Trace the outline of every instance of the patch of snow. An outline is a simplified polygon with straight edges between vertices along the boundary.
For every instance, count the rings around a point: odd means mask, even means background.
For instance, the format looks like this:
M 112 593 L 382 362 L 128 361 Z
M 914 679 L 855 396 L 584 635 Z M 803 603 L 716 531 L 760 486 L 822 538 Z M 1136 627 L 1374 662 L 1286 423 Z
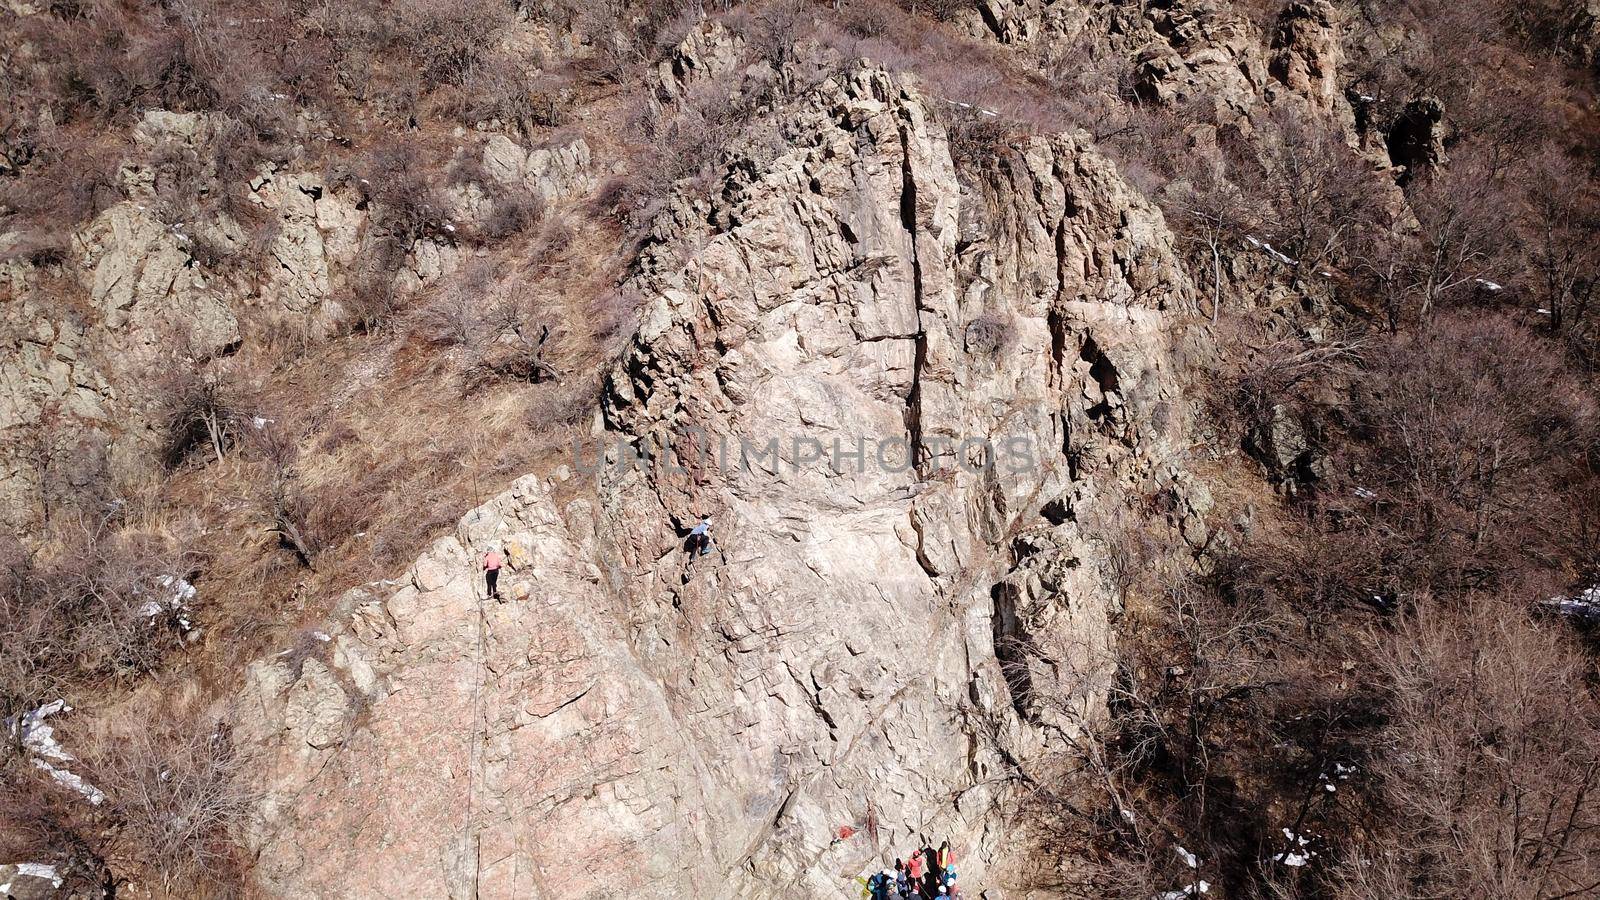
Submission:
M 1358 94 L 1358 99 L 1363 102 L 1373 102 L 1377 99 L 1372 96 L 1363 94 Z
M 328 642 L 332 640 L 331 636 L 322 631 L 314 631 L 312 634 L 315 639 L 321 642 Z
M 1337 788 L 1334 782 L 1346 780 L 1356 771 L 1355 767 L 1335 762 L 1331 772 L 1324 772 L 1319 775 L 1319 780 L 1325 791 L 1331 793 L 1336 792 Z
M 1552 311 L 1548 309 L 1544 308 L 1539 308 L 1534 311 L 1538 314 L 1548 316 L 1552 315 Z
M 1353 491 L 1354 495 L 1361 499 L 1368 500 L 1375 499 L 1377 496 L 1375 492 L 1367 488 L 1358 486 Z
M 1183 887 L 1156 895 L 1155 900 L 1183 900 L 1196 897 L 1209 893 L 1210 884 L 1204 879 Z
M 138 610 L 139 614 L 146 618 L 152 618 L 167 612 L 174 613 L 176 621 L 185 633 L 192 632 L 193 626 L 190 616 L 189 604 L 196 596 L 196 590 L 190 582 L 178 576 L 164 575 L 156 578 L 154 584 L 158 592 L 158 597 L 145 602 Z
M 60 888 L 64 880 L 54 866 L 37 863 L 24 863 L 10 864 L 15 869 L 14 878 L 21 876 L 51 881 L 52 888 Z M 8 881 L 0 884 L 0 895 L 9 896 L 13 888 L 14 881 Z
M 100 805 L 105 799 L 104 793 L 97 788 L 84 781 L 81 776 L 64 769 L 58 768 L 41 759 L 32 760 L 36 767 L 48 773 L 53 780 L 84 797 L 92 805 Z
M 453 233 L 457 230 L 453 224 L 445 224 L 444 229 L 448 232 Z
M 1539 601 L 1540 605 L 1547 607 L 1564 616 L 1594 621 L 1600 619 L 1600 584 L 1583 590 L 1570 597 L 1555 596 L 1543 601 Z
M 73 709 L 61 698 L 22 715 L 21 725 L 24 749 L 35 755 L 66 762 L 74 758 L 67 754 L 54 737 L 53 727 L 45 723 L 44 719 L 62 712 L 69 712 Z
M 1276 856 L 1274 860 L 1290 867 L 1301 867 L 1308 864 L 1311 857 L 1309 853 L 1295 852 L 1285 852 Z
M 255 429 L 260 430 L 265 428 L 274 422 L 275 420 L 258 416 L 252 418 L 252 425 Z
M 1176 847 L 1176 852 L 1179 858 L 1190 868 L 1198 868 L 1198 861 L 1196 856 L 1181 845 Z
M 1281 830 L 1290 845 L 1288 849 L 1272 857 L 1275 861 L 1291 867 L 1302 867 L 1308 864 L 1316 854 L 1306 846 L 1310 843 L 1311 836 L 1297 834 L 1289 828 L 1285 828 Z
M 1475 278 L 1474 282 L 1480 285 L 1490 292 L 1498 292 L 1503 290 L 1503 286 L 1495 282 L 1482 278 Z
M 54 736 L 53 727 L 45 723 L 46 718 L 72 709 L 62 698 L 21 715 L 21 722 L 6 721 L 8 732 L 20 728 L 23 747 L 33 758 L 34 765 L 49 774 L 52 779 L 86 798 L 92 805 L 98 805 L 106 799 L 104 793 L 86 782 L 79 776 L 67 770 L 53 765 L 52 761 L 62 763 L 72 762 L 75 758 L 64 750 Z
M 1287 265 L 1298 266 L 1298 261 L 1277 250 L 1269 243 L 1252 236 L 1247 236 L 1246 241 L 1253 248 L 1262 250 L 1275 259 Z

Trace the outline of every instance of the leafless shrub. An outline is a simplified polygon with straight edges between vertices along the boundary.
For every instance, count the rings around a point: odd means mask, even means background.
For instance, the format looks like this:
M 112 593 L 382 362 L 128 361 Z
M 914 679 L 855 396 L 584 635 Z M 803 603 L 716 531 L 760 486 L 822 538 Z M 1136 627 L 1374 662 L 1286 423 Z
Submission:
M 1306 277 L 1343 255 L 1353 233 L 1371 227 L 1383 208 L 1368 166 L 1359 160 L 1337 136 L 1285 106 L 1274 112 L 1273 125 L 1261 154 L 1254 162 L 1235 156 L 1238 178 L 1260 178 L 1271 212 L 1266 223 L 1271 241 L 1290 259 L 1297 278 Z
M 562 126 L 570 120 L 570 100 L 564 98 L 570 91 L 567 78 L 529 72 L 521 60 L 496 56 L 486 60 L 472 71 L 463 84 L 445 95 L 444 111 L 463 124 L 476 127 L 498 127 L 525 138 L 533 137 L 537 128 Z
M 1495 284 L 1502 267 L 1496 255 L 1506 229 L 1505 202 L 1498 181 L 1481 168 L 1457 163 L 1448 177 L 1425 178 L 1408 192 L 1419 227 L 1415 242 L 1405 244 L 1412 256 L 1402 261 L 1402 296 L 1412 296 L 1417 317 L 1425 320 L 1442 301 L 1487 284 Z
M 881 38 L 888 34 L 893 24 L 886 5 L 878 0 L 858 0 L 844 5 L 841 11 L 842 23 L 846 32 L 859 38 Z
M 962 166 L 977 169 L 992 165 L 1005 146 L 1011 131 L 996 112 L 970 104 L 952 107 L 947 116 L 948 136 L 953 159 Z
M 96 782 L 107 793 L 109 809 L 119 825 L 113 842 L 125 855 L 137 859 L 157 874 L 166 890 L 199 884 L 221 889 L 237 883 L 248 860 L 236 842 L 256 801 L 256 791 L 248 784 L 248 762 L 233 741 L 228 724 L 203 714 L 175 713 L 148 706 L 129 710 L 99 737 L 98 745 L 90 750 Z
M 809 5 L 801 0 L 768 0 L 754 14 L 750 36 L 755 52 L 773 68 L 785 83 L 789 85 L 796 59 L 796 43 L 809 29 L 812 23 L 812 15 Z
M 101 843 L 92 822 L 85 821 L 80 798 L 62 793 L 45 773 L 30 765 L 0 762 L 6 777 L 0 777 L 0 858 L 34 861 L 54 866 L 63 879 L 62 889 L 93 895 L 96 890 L 104 891 L 114 880 L 101 854 Z
M 1190 249 L 1199 252 L 1204 259 L 1204 269 L 1209 271 L 1211 294 L 1210 314 L 1213 324 L 1218 321 L 1222 304 L 1224 280 L 1224 261 L 1258 223 L 1259 211 L 1244 192 L 1215 169 L 1201 164 L 1192 167 L 1188 178 L 1174 186 L 1178 188 L 1164 206 Z
M 280 547 L 289 551 L 300 565 L 309 568 L 323 547 L 311 525 L 311 516 L 314 509 L 294 468 L 299 456 L 298 448 L 283 425 L 274 420 L 263 427 L 248 430 L 249 445 L 256 460 L 256 472 L 253 499 L 266 523 L 266 531 L 275 536 Z
M 991 310 L 985 312 L 968 325 L 965 336 L 967 352 L 992 357 L 998 356 L 1015 341 L 1015 324 L 1011 317 L 1001 312 Z
M 1524 568 L 1532 555 L 1560 540 L 1567 479 L 1584 471 L 1584 458 L 1595 443 L 1596 415 L 1593 401 L 1555 348 L 1519 327 L 1497 318 L 1441 316 L 1426 334 L 1401 339 L 1374 362 L 1385 389 L 1362 393 L 1357 408 L 1358 422 L 1373 441 L 1358 457 L 1366 489 L 1383 492 L 1393 503 L 1381 521 L 1416 548 L 1417 566 L 1410 576 L 1441 591 L 1500 582 L 1504 574 Z
M 596 51 L 583 75 L 598 83 L 617 83 L 655 58 L 662 48 L 662 36 L 682 23 L 684 14 L 700 8 L 678 0 L 603 0 L 597 3 L 572 4 L 569 8 L 577 31 L 591 37 Z
M 208 454 L 218 463 L 224 456 L 237 442 L 243 415 L 243 398 L 236 386 L 219 373 L 202 371 L 190 360 L 169 360 L 152 388 L 163 432 L 162 460 L 170 470 L 194 458 L 197 453 Z
M 630 233 L 638 236 L 663 208 L 677 183 L 686 179 L 709 179 L 726 151 L 748 123 L 754 111 L 752 98 L 741 93 L 739 87 L 730 81 L 720 80 L 697 86 L 659 122 L 646 114 L 636 117 L 643 137 L 652 143 L 641 166 L 637 166 L 637 174 L 615 177 L 602 185 L 591 204 L 597 210 L 613 218 Z
M 181 548 L 154 536 L 115 531 L 89 520 L 60 531 L 64 546 L 56 557 L 44 561 L 14 542 L 4 546 L 0 580 L 0 721 L 18 722 L 19 716 L 96 679 L 134 677 L 157 669 L 167 656 L 182 645 L 191 612 L 183 581 L 196 561 Z M 6 734 L 9 752 L 20 752 L 22 735 L 13 727 Z
M 1294 396 L 1302 385 L 1315 380 L 1331 380 L 1354 372 L 1365 360 L 1365 354 L 1372 342 L 1362 338 L 1312 343 L 1296 338 L 1282 338 L 1269 344 L 1252 354 L 1239 373 L 1235 401 L 1250 423 L 1256 422 L 1272 406 Z
M 469 266 L 450 280 L 416 313 L 415 326 L 418 334 L 431 343 L 443 347 L 472 347 L 490 338 L 494 329 L 509 316 L 504 309 L 504 299 L 496 294 L 493 273 L 487 266 L 477 264 Z
M 1357 863 L 1343 868 L 1336 880 L 1341 898 L 1396 896 L 1390 890 L 1448 896 L 1493 896 L 1516 900 L 1589 894 L 1600 881 L 1600 850 L 1591 824 L 1600 812 L 1600 764 L 1592 751 L 1600 737 L 1600 713 L 1585 682 L 1588 666 L 1580 650 L 1555 628 L 1537 625 L 1488 598 L 1477 597 L 1455 609 L 1437 601 L 1420 607 L 1379 640 L 1375 673 L 1386 689 L 1386 711 L 1392 720 L 1378 737 L 1370 765 L 1391 825 L 1361 843 Z
M 1528 206 L 1520 227 L 1529 250 L 1527 261 L 1535 294 L 1553 332 L 1572 336 L 1576 345 L 1592 359 L 1595 343 L 1593 313 L 1600 284 L 1600 191 L 1596 190 L 1591 171 L 1549 150 L 1534 156 L 1518 171 L 1516 181 Z

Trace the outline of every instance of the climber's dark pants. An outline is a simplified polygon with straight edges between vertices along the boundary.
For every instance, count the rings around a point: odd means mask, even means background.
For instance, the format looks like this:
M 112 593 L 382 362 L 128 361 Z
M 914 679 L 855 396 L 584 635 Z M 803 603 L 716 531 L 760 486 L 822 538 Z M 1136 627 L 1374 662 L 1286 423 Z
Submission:
M 499 569 L 488 569 L 485 573 L 487 592 L 490 597 L 498 597 L 497 584 Z

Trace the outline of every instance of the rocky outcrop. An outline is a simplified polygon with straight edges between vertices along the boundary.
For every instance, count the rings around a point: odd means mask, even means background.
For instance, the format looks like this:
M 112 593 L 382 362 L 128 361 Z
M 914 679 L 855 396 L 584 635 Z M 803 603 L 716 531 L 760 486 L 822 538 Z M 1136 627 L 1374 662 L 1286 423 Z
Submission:
M 0 334 L 0 429 L 9 437 L 0 447 L 0 520 L 17 527 L 30 520 L 41 506 L 43 460 L 78 455 L 84 446 L 106 447 L 115 473 L 141 475 L 158 440 L 151 421 L 150 376 L 166 365 L 202 365 L 235 349 L 243 338 L 241 320 L 278 324 L 313 338 L 332 333 L 349 318 L 340 300 L 378 253 L 369 208 L 371 187 L 349 178 L 333 184 L 317 173 L 268 162 L 243 187 L 220 183 L 211 142 L 217 139 L 218 124 L 202 114 L 149 110 L 132 129 L 132 149 L 117 171 L 124 198 L 72 233 L 64 258 L 22 255 L 0 262 L 0 303 L 7 326 Z M 499 135 L 469 143 L 490 186 L 552 207 L 586 195 L 596 183 L 588 146 L 580 135 L 528 151 Z M 465 253 L 451 236 L 457 227 L 480 228 L 491 210 L 481 189 L 457 205 L 458 221 L 439 223 L 438 234 L 412 240 L 392 275 L 397 291 L 414 291 L 456 269 Z M 225 211 L 174 208 L 198 193 L 213 197 L 236 186 L 256 211 L 251 231 Z M 207 266 L 213 257 L 250 258 L 260 237 L 260 268 Z M 25 244 L 24 234 L 0 234 L 0 253 Z
M 744 41 L 718 23 L 709 23 L 692 29 L 685 39 L 654 67 L 649 79 L 652 87 L 650 101 L 656 110 L 681 100 L 696 86 L 734 73 L 744 61 Z
M 262 305 L 278 314 L 300 320 L 313 335 L 333 330 L 341 316 L 335 299 L 346 282 L 346 275 L 357 262 L 368 217 L 360 198 L 352 190 L 331 190 L 319 175 L 268 168 L 250 182 L 250 200 L 276 222 L 276 232 L 267 250 L 266 278 L 258 287 Z
M 466 517 L 395 583 L 377 583 L 348 595 L 311 659 L 285 655 L 257 662 L 238 704 L 240 738 L 272 761 L 251 842 L 263 891 L 308 896 L 733 897 L 836 896 L 888 849 L 947 837 L 961 849 L 968 891 L 1003 883 L 1005 855 L 1023 836 L 1002 825 L 1010 766 L 1060 749 L 1058 736 L 1101 709 L 1118 600 L 1105 567 L 1110 520 L 1122 514 L 1176 540 L 1202 536 L 1205 499 L 1180 472 L 1187 418 L 1169 312 L 1192 302 L 1160 212 L 1128 188 L 1081 134 L 1028 139 L 1005 150 L 985 172 L 958 177 L 943 131 L 912 87 L 878 71 L 833 79 L 783 113 L 791 147 L 772 158 L 761 140 L 734 154 L 712 196 L 683 196 L 657 223 L 624 289 L 642 311 L 635 341 L 606 381 L 603 429 L 555 476 L 528 476 Z M 485 601 L 474 562 L 490 546 L 507 549 L 506 602 Z M 717 552 L 691 561 L 681 545 L 691 522 L 712 516 Z M 1181 494 L 1173 519 L 1152 519 L 1131 497 Z
M 1425 97 L 1411 100 L 1405 106 L 1390 129 L 1387 139 L 1387 149 L 1391 163 L 1404 169 L 1403 181 L 1445 161 L 1444 130 L 1445 109 L 1443 103 L 1435 98 Z
M 211 290 L 185 247 L 191 240 L 178 226 L 168 226 L 157 219 L 142 205 L 126 202 L 113 206 L 72 237 L 72 252 L 80 280 L 104 327 L 151 343 L 176 333 L 186 338 L 200 355 L 211 355 L 239 340 L 238 323 L 231 309 Z
M 1291 90 L 1309 99 L 1322 113 L 1332 113 L 1340 107 L 1343 96 L 1338 80 L 1339 68 L 1343 61 L 1343 51 L 1339 42 L 1335 9 L 1325 0 L 1291 3 L 1280 15 L 1272 39 L 1272 54 L 1269 65 L 1271 75 Z
M 564 141 L 526 150 L 502 135 L 493 135 L 486 140 L 481 161 L 485 172 L 500 185 L 527 191 L 541 203 L 547 205 L 569 197 L 586 193 L 593 188 L 596 179 L 592 169 L 590 148 L 582 137 L 570 136 Z

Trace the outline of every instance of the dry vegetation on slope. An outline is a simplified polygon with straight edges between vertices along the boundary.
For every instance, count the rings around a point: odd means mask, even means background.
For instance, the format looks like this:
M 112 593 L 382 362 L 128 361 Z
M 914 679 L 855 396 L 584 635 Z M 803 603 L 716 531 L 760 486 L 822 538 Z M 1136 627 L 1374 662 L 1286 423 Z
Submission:
M 1594 72 L 1573 67 L 1574 17 L 1561 4 L 1353 2 L 1282 15 L 1283 4 L 1086 3 L 1082 27 L 1015 38 L 989 5 L 773 2 L 710 11 L 740 40 L 739 63 L 681 98 L 638 99 L 701 12 L 673 4 L 171 2 L 54 3 L 4 15 L 0 125 L 0 250 L 43 282 L 51 320 L 99 323 L 64 270 L 76 228 L 124 197 L 138 114 L 151 107 L 215 117 L 201 151 L 171 147 L 152 163 L 157 216 L 167 225 L 233 223 L 197 234 L 188 263 L 219 284 L 245 285 L 270 266 L 274 223 L 252 204 L 247 187 L 264 165 L 318 172 L 370 208 L 376 239 L 341 293 L 339 327 L 327 335 L 254 303 L 240 310 L 242 340 L 215 359 L 175 350 L 141 385 L 159 413 L 147 467 L 115 466 L 67 409 L 16 426 L 8 436 L 38 473 L 37 515 L 4 557 L 0 711 L 8 720 L 59 696 L 101 713 L 102 735 L 68 735 L 108 802 L 91 809 L 6 750 L 0 857 L 48 858 L 77 882 L 191 894 L 198 880 L 227 893 L 248 865 L 227 843 L 240 804 L 228 781 L 231 748 L 204 711 L 261 648 L 316 641 L 310 631 L 342 588 L 388 576 L 469 506 L 520 473 L 555 464 L 571 429 L 586 424 L 630 311 L 612 287 L 669 191 L 685 182 L 715 190 L 720 152 L 736 134 L 763 127 L 774 98 L 802 91 L 861 56 L 916 75 L 947 107 L 954 148 L 976 190 L 992 189 L 1003 149 L 1018 133 L 1084 127 L 1163 208 L 1186 242 L 1225 367 L 1213 381 L 1212 444 L 1250 450 L 1213 459 L 1219 527 L 1194 579 L 1155 562 L 1171 551 L 1128 542 L 1124 678 L 1109 719 L 1081 742 L 1091 780 L 1023 771 L 1037 789 L 1048 885 L 1077 896 L 1146 898 L 1204 878 L 1218 896 L 1567 898 L 1600 892 L 1594 658 L 1568 621 L 1531 615 L 1533 601 L 1572 594 L 1600 577 L 1593 369 L 1600 333 Z M 1305 31 L 1334 35 L 1317 57 L 1336 80 L 1328 104 L 1267 103 L 1164 71 L 1139 43 L 1162 34 L 1181 52 L 1231 33 L 1288 86 Z M 535 147 L 581 131 L 607 178 L 593 196 L 553 207 L 494 187 L 454 150 L 492 133 Z M 413 294 L 393 288 L 410 248 L 427 238 L 465 248 L 468 263 Z M 197 641 L 174 611 L 144 615 L 156 579 L 175 574 L 199 588 Z M 448 189 L 477 184 L 492 207 L 476 228 L 449 235 Z M 186 805 L 203 827 L 175 834 L 163 809 Z M 182 791 L 151 767 L 157 756 L 183 768 Z M 1337 12 L 1338 26 L 1308 27 L 1322 8 Z

